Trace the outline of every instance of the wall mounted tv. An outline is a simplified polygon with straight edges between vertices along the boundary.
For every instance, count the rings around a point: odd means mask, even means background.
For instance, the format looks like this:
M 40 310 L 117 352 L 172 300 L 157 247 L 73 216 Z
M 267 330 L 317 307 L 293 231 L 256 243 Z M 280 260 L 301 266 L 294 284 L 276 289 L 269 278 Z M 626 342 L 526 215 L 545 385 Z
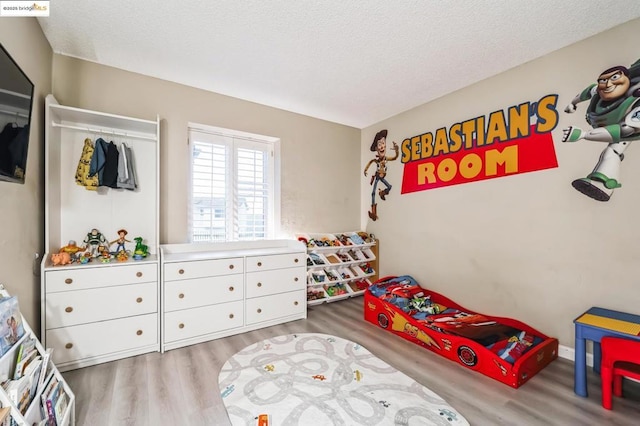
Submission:
M 25 179 L 27 156 L 28 149 L 34 88 L 33 84 L 0 43 L 0 181 L 6 181 L 20 183 L 24 183 Z

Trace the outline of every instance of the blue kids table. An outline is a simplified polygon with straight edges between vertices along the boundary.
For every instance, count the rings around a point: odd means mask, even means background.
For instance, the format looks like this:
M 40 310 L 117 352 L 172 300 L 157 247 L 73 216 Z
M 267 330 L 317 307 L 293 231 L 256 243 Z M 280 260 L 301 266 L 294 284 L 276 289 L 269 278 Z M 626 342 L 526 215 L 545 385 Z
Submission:
M 574 390 L 577 395 L 587 397 L 586 364 L 586 340 L 593 340 L 593 353 L 594 371 L 600 372 L 601 352 L 600 341 L 603 336 L 616 336 L 640 341 L 640 315 L 625 313 L 597 307 L 592 307 L 574 320 L 575 328 L 575 383 Z

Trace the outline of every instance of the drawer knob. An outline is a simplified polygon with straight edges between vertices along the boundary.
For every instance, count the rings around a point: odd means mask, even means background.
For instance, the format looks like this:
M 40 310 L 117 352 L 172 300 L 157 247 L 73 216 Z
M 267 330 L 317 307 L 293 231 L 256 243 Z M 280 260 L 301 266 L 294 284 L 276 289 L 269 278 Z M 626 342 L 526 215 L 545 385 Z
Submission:
M 262 262 L 257 262 L 257 266 L 260 267 L 262 266 Z
M 232 312 L 230 315 L 229 313 L 229 318 L 232 319 L 234 318 L 234 314 Z
M 66 349 L 71 349 L 73 346 L 73 344 L 71 343 L 67 343 L 65 346 Z
M 183 329 L 185 325 L 182 323 L 180 323 L 178 327 L 181 329 Z
M 69 313 L 73 311 L 73 308 L 71 307 L 66 307 L 65 310 L 65 312 Z
M 298 257 L 297 259 L 296 257 L 294 260 L 295 263 L 298 263 L 299 261 Z
M 229 269 L 234 269 L 234 265 L 232 264 L 230 264 L 229 267 Z
M 143 334 L 143 331 L 141 330 L 139 330 L 135 333 L 139 336 Z
M 262 311 L 259 307 L 257 310 L 257 313 L 261 313 Z
M 257 284 L 257 287 L 261 287 L 262 285 L 261 281 L 260 283 L 259 281 Z
M 183 275 L 185 271 L 183 270 L 185 269 L 179 269 L 178 273 L 182 275 L 182 273 Z
M 294 279 L 295 282 L 298 282 L 299 280 L 298 276 L 297 278 L 296 276 Z
M 177 296 L 181 299 L 183 299 L 185 295 L 183 294 L 185 293 L 181 293 Z
M 294 305 L 296 306 L 300 303 L 298 301 L 294 301 Z
M 66 284 L 70 284 L 74 281 L 70 278 L 66 278 L 68 279 L 65 279 L 65 282 Z
M 139 296 L 136 300 L 137 303 L 141 303 L 143 300 L 144 299 L 140 297 Z
M 234 287 L 232 286 L 230 286 L 229 289 L 229 291 L 232 291 L 230 292 L 234 291 Z
M 142 277 L 143 273 L 141 272 L 137 272 L 136 275 L 138 277 Z

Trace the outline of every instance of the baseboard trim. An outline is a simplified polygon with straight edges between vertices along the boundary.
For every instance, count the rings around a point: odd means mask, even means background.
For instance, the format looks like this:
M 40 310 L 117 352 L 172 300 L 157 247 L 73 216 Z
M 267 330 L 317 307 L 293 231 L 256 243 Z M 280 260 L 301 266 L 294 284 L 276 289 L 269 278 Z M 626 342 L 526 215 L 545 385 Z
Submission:
M 563 345 L 559 345 L 558 354 L 559 357 L 565 359 L 575 362 L 575 352 L 574 348 L 568 347 Z M 587 366 L 593 367 L 593 356 L 591 353 L 587 353 L 586 362 Z

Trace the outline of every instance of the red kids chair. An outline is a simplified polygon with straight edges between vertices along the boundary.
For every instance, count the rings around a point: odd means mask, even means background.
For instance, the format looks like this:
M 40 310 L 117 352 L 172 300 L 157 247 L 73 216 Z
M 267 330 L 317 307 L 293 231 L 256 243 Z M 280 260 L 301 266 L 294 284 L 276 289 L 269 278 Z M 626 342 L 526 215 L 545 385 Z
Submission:
M 602 393 L 602 404 L 605 409 L 612 410 L 612 390 L 614 395 L 622 397 L 622 378 L 623 376 L 640 380 L 640 341 L 607 336 L 601 339 L 601 371 Z

